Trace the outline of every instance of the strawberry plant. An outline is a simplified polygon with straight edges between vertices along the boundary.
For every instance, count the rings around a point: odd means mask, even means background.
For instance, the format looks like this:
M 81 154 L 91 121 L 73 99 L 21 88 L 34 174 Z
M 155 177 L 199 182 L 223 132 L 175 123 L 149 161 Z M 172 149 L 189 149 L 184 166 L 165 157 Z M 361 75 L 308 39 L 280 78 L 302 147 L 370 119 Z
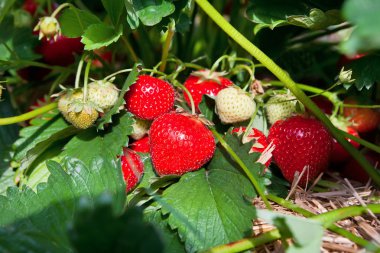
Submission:
M 0 252 L 212 252 L 283 251 L 287 252 L 380 251 L 378 236 L 379 194 L 380 95 L 378 86 L 380 81 L 379 2 L 375 0 L 308 1 L 276 0 L 164 0 L 160 1 L 124 0 L 65 1 L 27 0 L 0 0 Z

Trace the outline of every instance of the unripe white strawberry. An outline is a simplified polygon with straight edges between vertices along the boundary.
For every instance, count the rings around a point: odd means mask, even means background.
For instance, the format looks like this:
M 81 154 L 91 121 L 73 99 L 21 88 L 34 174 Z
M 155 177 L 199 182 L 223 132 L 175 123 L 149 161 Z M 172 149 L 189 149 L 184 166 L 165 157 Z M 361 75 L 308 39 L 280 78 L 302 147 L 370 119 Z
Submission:
M 94 103 L 98 106 L 104 111 L 106 111 L 112 108 L 115 104 L 117 100 L 119 95 L 119 91 L 113 83 L 108 81 L 100 80 L 99 81 L 95 81 L 88 84 L 88 100 Z
M 248 93 L 239 88 L 240 87 L 234 86 L 236 87 L 229 87 L 224 89 L 220 91 L 216 97 L 216 111 L 220 119 L 224 123 L 232 123 L 241 122 L 249 119 L 253 114 L 256 108 L 256 104 L 253 100 L 253 97 Z
M 139 140 L 145 136 L 148 133 L 150 125 L 151 125 L 151 121 L 145 120 L 140 119 L 136 118 L 135 121 L 132 126 L 133 128 L 133 133 L 129 136 L 135 140 Z
M 83 102 L 83 92 L 81 88 L 77 90 L 71 90 L 61 96 L 58 101 L 58 108 L 67 121 L 77 128 L 81 129 L 85 129 L 91 126 L 95 122 L 99 115 L 96 105 L 90 101 Z
M 266 112 L 269 124 L 274 124 L 276 121 L 285 119 L 293 115 L 297 111 L 296 108 L 297 100 L 293 95 L 289 94 L 277 94 L 269 99 L 266 104 Z

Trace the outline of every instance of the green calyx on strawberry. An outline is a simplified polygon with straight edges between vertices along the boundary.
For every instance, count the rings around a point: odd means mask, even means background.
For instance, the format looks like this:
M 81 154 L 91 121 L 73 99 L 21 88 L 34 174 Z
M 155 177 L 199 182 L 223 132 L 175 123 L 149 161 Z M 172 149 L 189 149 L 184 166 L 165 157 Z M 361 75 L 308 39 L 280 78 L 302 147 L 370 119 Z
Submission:
M 120 157 L 121 161 L 122 169 L 123 176 L 127 186 L 126 187 L 126 191 L 127 193 L 131 191 L 138 184 L 142 177 L 144 172 L 144 166 L 138 154 L 137 154 L 132 150 L 127 148 L 123 148 L 123 155 Z
M 82 129 L 86 129 L 93 125 L 96 120 L 99 116 L 98 111 L 103 112 L 97 105 L 90 101 L 84 101 L 83 97 L 83 93 L 82 89 L 77 89 L 75 90 L 68 90 L 63 93 L 58 100 L 58 108 L 66 120 L 70 123 L 77 128 Z
M 252 95 L 246 92 L 237 86 L 231 86 L 220 91 L 217 96 L 215 100 L 216 104 L 215 110 L 219 117 L 222 123 L 235 123 L 245 121 L 251 118 L 254 113 L 256 109 L 256 104 L 253 99 Z
M 176 112 L 171 112 L 162 115 L 155 119 L 152 124 L 149 132 L 150 148 L 152 161 L 154 168 L 158 175 L 162 176 L 167 175 L 182 175 L 187 172 L 194 171 L 199 169 L 212 158 L 215 150 L 215 141 L 212 133 L 203 123 L 200 119 L 195 116 Z
M 104 111 L 106 112 L 114 106 L 119 96 L 119 91 L 116 86 L 112 83 L 112 81 L 98 80 L 92 82 L 88 84 L 88 100 L 94 103 Z
M 227 78 L 223 77 L 226 74 L 223 72 L 212 72 L 207 69 L 204 70 L 192 72 L 190 76 L 185 81 L 184 85 L 190 93 L 192 97 L 196 109 L 199 113 L 199 104 L 201 103 L 203 95 L 208 95 L 214 98 L 219 92 L 221 90 L 234 84 L 233 82 Z M 188 94 L 184 92 L 184 97 L 188 105 L 191 106 L 190 100 Z
M 124 99 L 125 99 L 125 106 L 126 110 L 130 112 L 139 118 L 147 120 L 152 120 L 163 114 L 168 112 L 172 110 L 174 106 L 175 98 L 175 92 L 173 87 L 168 83 L 160 79 L 151 76 L 145 75 L 140 75 L 137 80 L 130 88 L 130 90 L 126 92 Z
M 279 120 L 283 120 L 293 115 L 297 112 L 297 108 L 296 107 L 297 101 L 295 97 L 293 95 L 289 94 L 276 94 L 267 101 L 266 106 L 266 113 L 268 120 L 269 123 L 272 124 Z
M 272 154 L 273 148 L 268 143 L 266 136 L 259 130 L 255 128 L 251 128 L 251 130 L 247 137 L 242 140 L 243 143 L 253 142 L 252 148 L 250 149 L 249 153 L 257 152 L 262 154 L 258 160 L 258 162 L 262 163 L 263 164 L 268 168 L 272 160 Z M 246 127 L 237 127 L 239 128 L 234 128 L 232 129 L 232 133 L 237 135 L 239 136 L 245 133 L 246 131 Z
M 142 138 L 148 133 L 150 125 L 151 125 L 151 121 L 139 119 L 140 118 L 136 118 L 134 123 L 132 125 L 133 129 L 133 133 L 130 135 L 134 140 L 138 140 Z
M 334 163 L 341 163 L 349 159 L 350 158 L 350 154 L 339 144 L 335 138 L 333 140 L 333 148 L 331 158 L 331 162 Z M 350 122 L 346 119 L 342 117 L 337 118 L 332 116 L 330 120 L 334 125 L 336 127 L 343 131 L 344 131 L 356 137 L 360 137 L 357 131 L 352 127 L 352 123 Z M 360 144 L 348 138 L 345 139 L 351 144 L 351 145 L 357 149 L 360 147 Z
M 329 162 L 332 149 L 333 139 L 322 123 L 315 119 L 311 118 L 307 118 L 297 115 L 284 120 L 280 120 L 273 124 L 269 131 L 268 140 L 269 142 L 273 142 L 274 148 L 273 154 L 274 160 L 280 169 L 283 175 L 289 182 L 293 182 L 296 174 L 302 176 L 299 180 L 299 186 L 306 186 L 308 182 L 312 182 L 318 175 L 327 169 Z
M 40 41 L 44 36 L 48 40 L 52 39 L 52 37 L 55 41 L 59 35 L 60 37 L 61 31 L 60 26 L 57 19 L 54 17 L 50 16 L 41 17 L 37 25 L 35 26 L 34 31 L 39 31 L 39 37 Z

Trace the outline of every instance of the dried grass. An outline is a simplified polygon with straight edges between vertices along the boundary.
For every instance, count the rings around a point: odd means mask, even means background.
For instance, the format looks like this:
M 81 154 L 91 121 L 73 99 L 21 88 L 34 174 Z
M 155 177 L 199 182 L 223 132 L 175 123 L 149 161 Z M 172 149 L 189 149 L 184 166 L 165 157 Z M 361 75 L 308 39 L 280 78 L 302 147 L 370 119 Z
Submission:
M 308 191 L 297 186 L 293 186 L 289 197 L 292 202 L 305 209 L 315 214 L 319 214 L 343 207 L 355 205 L 361 205 L 365 207 L 369 204 L 380 203 L 380 191 L 372 187 L 370 183 L 364 185 L 353 181 L 342 178 L 337 174 L 328 174 L 328 180 L 334 183 L 332 187 L 327 188 L 317 185 L 313 185 Z M 377 216 L 371 212 L 363 216 L 353 217 L 339 221 L 337 225 L 366 240 L 371 241 L 380 245 L 380 222 Z M 348 239 L 332 232 L 325 230 L 322 243 L 321 252 L 366 252 L 361 247 Z M 262 220 L 257 219 L 253 225 L 253 235 L 257 236 L 274 228 L 273 226 L 266 223 Z M 281 245 L 281 241 L 277 241 L 270 244 L 262 246 L 256 249 L 256 252 L 283 252 Z M 302 217 L 303 216 L 275 203 L 271 202 L 273 209 L 278 212 Z M 259 208 L 265 208 L 265 205 L 260 201 L 256 200 L 256 206 Z

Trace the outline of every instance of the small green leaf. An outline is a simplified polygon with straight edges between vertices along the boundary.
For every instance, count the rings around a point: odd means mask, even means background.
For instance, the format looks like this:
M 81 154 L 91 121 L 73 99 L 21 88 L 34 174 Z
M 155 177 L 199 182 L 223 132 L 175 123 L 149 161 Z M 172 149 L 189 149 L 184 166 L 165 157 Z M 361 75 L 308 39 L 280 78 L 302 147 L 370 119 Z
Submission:
M 352 69 L 352 78 L 355 79 L 354 86 L 355 84 L 356 89 L 360 91 L 364 88 L 369 90 L 375 83 L 380 81 L 380 56 L 374 55 L 370 56 L 366 56 L 356 60 L 352 62 L 348 67 Z M 349 88 L 353 84 L 347 85 Z
M 314 9 L 311 9 L 309 15 L 296 15 L 288 17 L 287 19 L 289 23 L 290 24 L 310 29 L 314 30 L 323 29 L 327 28 L 329 26 L 338 24 L 342 22 L 342 19 L 339 10 L 331 10 L 324 12 L 321 10 L 316 8 L 312 8 Z
M 316 253 L 320 252 L 322 238 L 324 231 L 322 224 L 316 221 L 308 219 L 298 217 L 290 215 L 286 215 L 279 213 L 272 212 L 267 210 L 257 210 L 257 217 L 263 219 L 272 224 L 276 226 L 279 230 L 281 235 L 281 239 L 285 240 L 289 238 L 293 239 L 294 244 L 290 246 L 285 251 L 291 253 L 301 252 L 305 252 Z
M 132 125 L 133 121 L 131 114 L 124 112 L 115 117 L 113 124 L 105 131 L 101 133 L 97 132 L 96 128 L 93 127 L 82 132 L 70 140 L 65 147 L 63 155 L 71 157 L 75 157 L 81 160 L 88 166 L 93 157 L 100 156 L 106 151 L 115 158 L 122 153 L 122 147 L 127 146 L 128 144 L 128 137 L 133 131 Z
M 378 28 L 378 24 L 380 23 L 380 16 L 378 12 L 380 8 L 380 1 L 376 0 L 367 0 L 363 1 L 347 0 L 344 4 L 343 9 L 343 13 L 347 20 L 354 24 L 355 28 L 352 33 L 349 39 L 342 42 L 341 47 L 342 51 L 347 54 L 352 55 L 359 51 L 368 51 L 376 49 L 380 49 L 380 32 Z
M 117 26 L 124 9 L 124 0 L 115 0 L 111 1 L 107 0 L 102 0 L 103 5 L 107 12 L 114 26 Z
M 133 5 L 132 0 L 125 0 L 125 7 L 127 11 L 127 18 L 126 18 L 129 25 L 132 30 L 137 29 L 139 25 L 139 19 L 137 14 L 135 10 Z
M 59 17 L 59 21 L 61 26 L 62 32 L 66 37 L 74 38 L 82 36 L 87 28 L 91 25 L 95 24 L 99 24 L 101 23 L 100 19 L 91 13 L 87 11 L 81 10 L 74 7 L 66 8 Z
M 93 50 L 101 48 L 101 47 L 105 47 L 117 41 L 120 37 L 122 35 L 122 31 L 121 27 L 117 31 L 114 27 L 101 23 L 97 24 L 90 25 L 86 30 L 81 41 L 85 46 L 85 50 Z
M 15 4 L 16 0 L 0 0 L 0 24 L 8 13 L 9 15 L 10 10 L 14 4 Z
M 169 16 L 171 14 L 175 11 L 175 7 L 174 4 L 169 1 L 165 0 L 158 1 L 150 0 L 133 0 L 134 9 L 135 9 L 138 16 L 142 23 L 147 26 L 153 26 L 157 24 L 161 21 L 163 17 Z

